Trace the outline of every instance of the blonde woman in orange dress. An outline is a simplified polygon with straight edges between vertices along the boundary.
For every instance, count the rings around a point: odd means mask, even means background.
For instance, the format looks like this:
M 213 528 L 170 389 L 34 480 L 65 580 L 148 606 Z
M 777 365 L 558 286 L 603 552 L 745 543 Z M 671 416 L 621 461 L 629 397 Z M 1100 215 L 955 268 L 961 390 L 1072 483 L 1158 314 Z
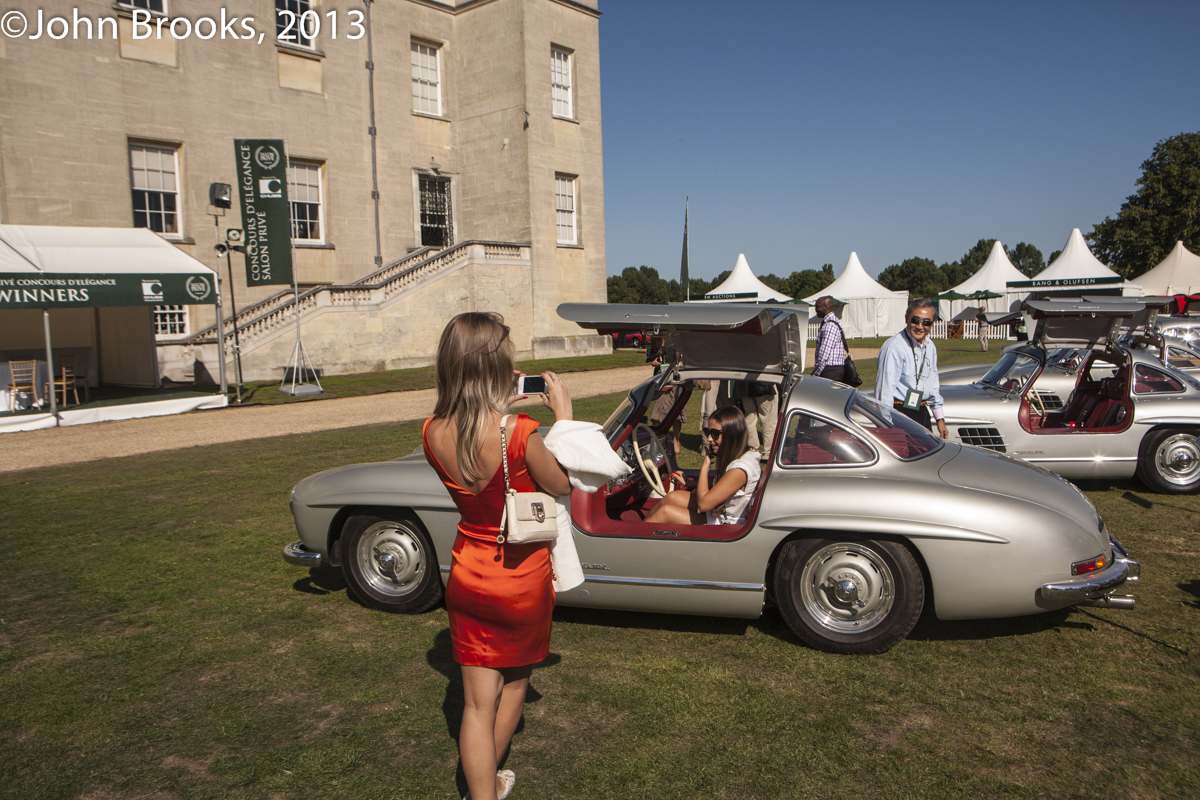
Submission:
M 442 333 L 436 360 L 437 399 L 434 414 L 422 428 L 425 455 L 451 494 L 462 516 L 452 554 L 452 566 L 446 592 L 454 660 L 461 665 L 465 704 L 459 738 L 460 759 L 472 800 L 503 800 L 511 791 L 516 776 L 510 770 L 497 771 L 519 722 L 532 668 L 548 656 L 554 596 L 548 541 L 518 545 L 504 543 L 500 526 L 504 505 L 503 456 L 509 461 L 510 484 L 517 492 L 538 491 L 561 497 L 571 492 L 567 474 L 535 433 L 539 422 L 520 413 L 509 417 L 506 429 L 507 454 L 502 454 L 500 423 L 514 398 L 514 356 L 509 331 L 499 314 L 471 312 L 454 317 Z M 555 373 L 545 372 L 546 392 L 541 398 L 560 421 L 573 418 L 570 394 Z

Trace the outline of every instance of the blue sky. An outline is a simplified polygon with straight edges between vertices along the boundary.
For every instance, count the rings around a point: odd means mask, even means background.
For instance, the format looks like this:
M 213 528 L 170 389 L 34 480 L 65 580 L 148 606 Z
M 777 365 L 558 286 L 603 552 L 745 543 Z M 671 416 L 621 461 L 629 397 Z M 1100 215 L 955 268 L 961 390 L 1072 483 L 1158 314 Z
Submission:
M 602 0 L 600 28 L 607 266 L 610 275 L 644 263 L 670 279 L 679 275 L 685 197 L 690 196 L 691 275 L 711 279 L 744 252 L 755 273 L 785 275 L 829 262 L 839 274 L 853 249 L 871 274 L 914 255 L 942 262 L 956 260 L 982 237 L 1035 244 L 1046 256 L 1062 248 L 1074 226 L 1088 234 L 1095 223 L 1118 212 L 1158 140 L 1200 128 L 1200 57 L 1196 48 L 1200 2 L 865 2 L 858 0 L 812 3 L 783 0 Z

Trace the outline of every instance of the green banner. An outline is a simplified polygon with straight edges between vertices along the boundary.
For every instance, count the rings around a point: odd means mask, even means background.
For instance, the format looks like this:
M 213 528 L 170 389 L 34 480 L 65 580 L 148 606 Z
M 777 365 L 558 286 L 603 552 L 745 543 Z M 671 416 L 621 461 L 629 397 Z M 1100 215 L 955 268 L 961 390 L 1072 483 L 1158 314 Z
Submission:
M 64 273 L 42 274 L 19 272 L 15 273 L 0 273 L 0 309 L 27 309 L 179 305 L 214 304 L 217 299 L 213 274 L 113 273 Z
M 291 224 L 287 182 L 287 165 L 284 142 L 280 139 L 235 139 L 235 149 L 243 224 L 245 230 L 244 253 L 248 286 L 291 284 L 293 280 L 291 249 Z

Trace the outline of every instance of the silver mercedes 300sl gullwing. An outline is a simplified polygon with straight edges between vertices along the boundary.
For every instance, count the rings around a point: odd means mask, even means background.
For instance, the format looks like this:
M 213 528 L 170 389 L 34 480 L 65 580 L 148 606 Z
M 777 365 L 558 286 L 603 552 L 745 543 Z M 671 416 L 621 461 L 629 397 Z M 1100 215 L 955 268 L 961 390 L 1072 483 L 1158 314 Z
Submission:
M 1154 492 L 1183 493 L 1200 491 L 1200 381 L 1160 360 L 1161 351 L 1118 344 L 1121 322 L 1144 311 L 1139 302 L 1066 302 L 1032 301 L 1025 304 L 1037 322 L 1033 340 L 1027 345 L 1007 349 L 987 374 L 971 385 L 942 387 L 947 425 L 953 439 L 1024 459 L 1071 479 L 1122 479 L 1136 476 Z M 1044 401 L 1050 391 L 1062 400 L 1056 407 Z
M 1175 303 L 1170 297 L 1150 297 L 1128 298 L 1114 296 L 1073 298 L 1067 302 L 1080 303 L 1141 303 L 1146 307 L 1129 317 L 1120 319 L 1116 325 L 1117 344 L 1147 352 L 1166 364 L 1200 379 L 1200 354 L 1185 340 L 1161 334 L 1156 326 L 1162 322 L 1161 314 Z M 1069 347 L 1048 351 L 1034 388 L 1038 396 L 1031 401 L 1049 411 L 1061 410 L 1079 380 L 1079 370 L 1086 360 L 1086 351 Z M 939 379 L 942 386 L 971 384 L 981 380 L 993 367 L 992 363 L 950 366 L 939 371 Z M 1020 312 L 989 315 L 1000 325 L 1021 316 Z M 1028 345 L 1019 342 L 1005 346 L 1001 353 Z
M 1139 575 L 1139 566 L 1109 533 L 1095 508 L 1075 486 L 1036 466 L 984 449 L 944 441 L 849 386 L 802 374 L 807 321 L 792 308 L 745 306 L 565 304 L 558 314 L 600 334 L 645 329 L 664 334 L 677 363 L 631 390 L 603 425 L 603 434 L 634 472 L 590 495 L 577 491 L 570 497 L 574 540 L 587 580 L 557 597 L 562 606 L 753 618 L 774 604 L 796 636 L 812 647 L 836 653 L 881 653 L 905 638 L 928 603 L 941 620 L 1023 616 L 1077 605 L 1132 608 L 1133 598 L 1112 593 Z M 301 539 L 283 548 L 288 563 L 341 567 L 351 592 L 366 606 L 393 612 L 423 612 L 441 600 L 459 513 L 434 471 L 419 451 L 396 460 L 331 469 L 302 480 L 292 491 L 291 507 Z M 781 399 L 778 428 L 748 520 L 742 525 L 672 525 L 642 521 L 662 495 L 664 477 L 676 466 L 665 438 L 700 379 L 774 383 Z M 665 388 L 683 387 L 673 409 L 651 429 L 649 411 Z

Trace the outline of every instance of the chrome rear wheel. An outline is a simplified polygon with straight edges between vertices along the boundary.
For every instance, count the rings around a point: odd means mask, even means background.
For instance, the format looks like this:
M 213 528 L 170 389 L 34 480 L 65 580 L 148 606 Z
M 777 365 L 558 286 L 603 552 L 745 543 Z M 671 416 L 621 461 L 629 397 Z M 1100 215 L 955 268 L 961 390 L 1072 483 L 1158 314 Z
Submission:
M 1162 493 L 1177 494 L 1194 492 L 1200 489 L 1200 445 L 1194 432 L 1179 430 L 1161 430 L 1151 432 L 1144 440 L 1138 466 L 1139 476 L 1148 487 Z
M 908 635 L 920 615 L 924 602 L 923 574 L 913 555 L 901 544 L 893 541 L 839 538 L 835 539 L 794 539 L 783 546 L 777 563 L 774 582 L 776 599 L 784 619 L 795 634 L 808 645 L 828 652 L 865 654 L 885 652 Z

